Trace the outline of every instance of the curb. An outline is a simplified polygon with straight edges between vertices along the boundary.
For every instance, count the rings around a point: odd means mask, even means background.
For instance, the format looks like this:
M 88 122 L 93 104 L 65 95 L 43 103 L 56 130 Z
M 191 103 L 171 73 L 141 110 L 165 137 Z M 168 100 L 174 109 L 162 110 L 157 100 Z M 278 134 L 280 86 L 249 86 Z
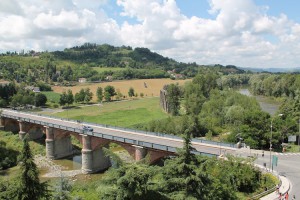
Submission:
M 284 195 L 288 192 L 289 192 L 291 185 L 289 179 L 287 177 L 280 175 L 279 175 L 277 171 L 273 171 L 272 173 L 269 169 L 267 170 L 270 174 L 271 173 L 277 177 L 280 181 L 279 193 L 282 193 L 280 194 Z M 279 200 L 279 195 L 276 191 L 274 191 L 269 194 L 260 198 L 262 200 Z M 260 168 L 261 170 L 265 170 L 265 168 L 263 166 L 255 164 L 255 166 Z M 276 189 L 275 187 L 269 190 L 274 190 Z

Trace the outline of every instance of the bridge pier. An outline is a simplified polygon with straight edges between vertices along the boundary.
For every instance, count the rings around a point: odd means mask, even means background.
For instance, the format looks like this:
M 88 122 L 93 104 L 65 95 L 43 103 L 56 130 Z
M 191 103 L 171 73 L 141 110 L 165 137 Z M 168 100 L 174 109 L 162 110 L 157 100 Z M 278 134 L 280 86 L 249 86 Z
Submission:
M 83 146 L 82 151 L 82 172 L 86 174 L 91 173 L 97 172 L 98 171 L 102 171 L 109 168 L 111 165 L 109 157 L 107 157 L 105 156 L 103 151 L 102 148 L 92 149 L 91 140 L 91 136 L 86 135 L 82 135 L 82 142 Z
M 135 160 L 138 161 L 139 161 L 145 157 L 147 153 L 147 149 L 141 146 L 139 146 L 133 145 L 134 148 L 135 146 Z
M 70 135 L 66 133 L 59 133 L 59 130 L 57 130 L 51 127 L 45 126 L 46 131 L 46 142 L 45 140 L 46 146 L 46 156 L 51 159 L 57 159 L 73 155 L 73 149 Z
M 0 119 L 0 130 L 5 130 L 5 119 L 6 118 L 2 117 Z
M 25 122 L 20 120 L 18 120 L 19 122 L 19 137 L 22 141 L 24 139 L 26 135 L 25 128 Z
M 45 125 L 46 132 L 45 130 L 46 134 L 46 141 L 45 139 L 46 147 L 46 154 L 47 158 L 53 159 L 55 158 L 54 149 L 54 137 L 53 128 L 46 126 Z

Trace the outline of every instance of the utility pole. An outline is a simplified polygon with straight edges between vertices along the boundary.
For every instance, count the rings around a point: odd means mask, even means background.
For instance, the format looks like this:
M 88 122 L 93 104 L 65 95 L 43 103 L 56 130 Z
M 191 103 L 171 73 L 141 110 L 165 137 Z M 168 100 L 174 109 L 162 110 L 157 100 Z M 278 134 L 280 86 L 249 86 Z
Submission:
M 271 122 L 271 127 L 270 125 L 271 130 L 270 143 L 270 149 L 269 147 L 270 153 L 270 159 L 269 166 L 269 170 L 271 170 L 272 162 L 271 158 L 272 160 L 271 156 L 272 158 L 271 154 L 272 150 L 272 129 L 273 125 L 272 127 L 273 119 L 272 117 Z
M 270 126 L 271 130 L 270 145 L 270 160 L 269 167 L 270 171 L 272 166 L 272 172 L 273 170 L 272 155 L 271 151 L 272 153 L 272 135 L 273 121 L 274 118 L 272 118 L 271 121 L 271 128 Z M 278 114 L 279 117 L 283 116 L 283 114 Z

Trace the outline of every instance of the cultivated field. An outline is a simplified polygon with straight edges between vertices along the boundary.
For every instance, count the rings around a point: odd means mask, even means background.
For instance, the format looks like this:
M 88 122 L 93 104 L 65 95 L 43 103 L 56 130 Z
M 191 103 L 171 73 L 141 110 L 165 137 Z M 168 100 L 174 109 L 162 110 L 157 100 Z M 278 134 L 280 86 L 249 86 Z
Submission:
M 74 94 L 78 92 L 81 88 L 85 88 L 89 87 L 93 93 L 94 95 L 93 99 L 95 102 L 96 98 L 96 91 L 97 87 L 101 87 L 103 88 L 108 85 L 110 85 L 114 86 L 116 90 L 119 89 L 122 94 L 126 96 L 128 96 L 128 91 L 130 87 L 134 87 L 135 93 L 141 94 L 139 93 L 144 93 L 144 97 L 159 96 L 160 91 L 164 85 L 174 83 L 179 83 L 177 84 L 182 85 L 186 82 L 191 80 L 182 80 L 160 79 L 139 79 L 137 80 L 131 80 L 115 81 L 111 82 L 95 83 L 90 83 L 80 84 L 76 86 L 70 87 L 55 86 L 53 87 L 52 88 L 54 92 L 61 93 L 65 90 L 71 89 L 73 93 Z M 147 87 L 144 87 L 146 83 Z

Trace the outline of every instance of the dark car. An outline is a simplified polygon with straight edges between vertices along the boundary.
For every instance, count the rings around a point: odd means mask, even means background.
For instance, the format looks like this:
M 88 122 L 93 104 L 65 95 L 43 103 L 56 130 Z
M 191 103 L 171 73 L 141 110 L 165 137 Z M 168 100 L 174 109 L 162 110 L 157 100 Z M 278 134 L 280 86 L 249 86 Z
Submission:
M 88 126 L 83 126 L 83 130 L 92 132 L 93 130 L 94 129 Z

